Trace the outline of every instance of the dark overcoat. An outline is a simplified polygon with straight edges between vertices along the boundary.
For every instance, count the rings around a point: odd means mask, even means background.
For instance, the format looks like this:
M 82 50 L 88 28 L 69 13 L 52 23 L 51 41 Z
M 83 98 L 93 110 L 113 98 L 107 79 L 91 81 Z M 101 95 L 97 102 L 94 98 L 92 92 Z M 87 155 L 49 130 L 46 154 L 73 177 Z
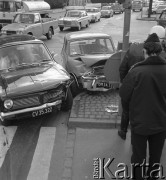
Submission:
M 121 99 L 129 104 L 129 117 L 132 130 L 136 133 L 142 135 L 150 135 L 161 132 L 166 131 L 166 61 L 164 58 L 157 56 L 151 56 L 145 60 L 136 64 L 129 72 L 125 78 L 119 91 Z

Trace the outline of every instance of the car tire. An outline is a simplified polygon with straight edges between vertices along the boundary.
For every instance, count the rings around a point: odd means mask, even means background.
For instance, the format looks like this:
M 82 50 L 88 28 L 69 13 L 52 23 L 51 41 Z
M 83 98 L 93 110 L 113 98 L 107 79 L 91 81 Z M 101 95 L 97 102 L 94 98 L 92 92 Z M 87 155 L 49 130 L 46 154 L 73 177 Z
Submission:
M 79 27 L 78 25 L 77 29 L 79 32 L 81 29 L 81 23 L 79 23 Z
M 97 20 L 100 21 L 100 18 Z
M 48 33 L 47 32 L 46 36 L 48 40 L 52 39 L 53 32 L 51 28 L 49 28 Z
M 73 77 L 73 82 L 70 86 L 70 88 L 73 98 L 77 96 L 81 91 L 81 89 L 75 79 Z
M 60 31 L 63 31 L 64 27 L 59 27 Z
M 67 111 L 72 109 L 73 102 L 73 98 L 70 88 L 67 90 L 67 95 L 66 99 L 62 102 L 61 109 L 63 111 Z
M 88 28 L 90 24 L 89 20 L 87 25 L 86 23 L 86 28 Z
M 110 15 L 107 17 L 110 18 L 112 16 Z

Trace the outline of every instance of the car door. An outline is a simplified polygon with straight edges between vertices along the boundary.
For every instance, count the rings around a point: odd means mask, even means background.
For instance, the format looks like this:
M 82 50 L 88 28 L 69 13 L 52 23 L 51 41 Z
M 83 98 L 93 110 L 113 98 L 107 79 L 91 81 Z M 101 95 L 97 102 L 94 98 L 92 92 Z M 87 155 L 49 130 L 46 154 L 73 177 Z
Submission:
M 85 27 L 87 23 L 86 17 L 85 13 L 86 15 L 86 12 L 82 12 L 82 26 L 84 26 Z M 89 17 L 88 16 L 88 18 L 89 18 Z
M 40 37 L 43 33 L 43 29 L 41 19 L 39 14 L 35 14 L 34 20 L 33 31 L 33 35 L 37 37 Z

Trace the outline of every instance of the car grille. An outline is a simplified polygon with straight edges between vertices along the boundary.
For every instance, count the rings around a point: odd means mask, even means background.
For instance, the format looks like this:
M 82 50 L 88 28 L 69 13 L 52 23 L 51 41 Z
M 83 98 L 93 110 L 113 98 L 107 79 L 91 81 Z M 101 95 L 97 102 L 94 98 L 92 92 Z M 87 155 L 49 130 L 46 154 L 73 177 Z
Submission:
M 71 22 L 69 21 L 64 21 L 64 25 L 71 25 Z
M 16 34 L 16 31 L 7 31 L 6 34 L 9 35 Z
M 16 99 L 13 100 L 13 105 L 12 110 L 16 110 L 20 109 L 33 107 L 41 105 L 47 103 L 55 102 L 57 100 L 64 98 L 65 96 L 64 86 L 61 86 L 57 87 L 57 88 L 53 90 L 49 90 L 47 91 L 41 92 L 38 94 L 33 95 L 26 97 L 20 97 Z
M 46 94 L 44 94 L 43 99 L 44 104 L 45 103 L 52 102 L 65 96 L 65 94 L 63 90 L 61 89 L 62 90 L 53 91 L 55 92 L 50 92 Z
M 13 106 L 12 110 L 26 108 L 34 106 L 40 105 L 39 97 L 38 96 L 35 96 L 31 97 L 23 98 L 19 99 L 15 99 L 13 102 Z

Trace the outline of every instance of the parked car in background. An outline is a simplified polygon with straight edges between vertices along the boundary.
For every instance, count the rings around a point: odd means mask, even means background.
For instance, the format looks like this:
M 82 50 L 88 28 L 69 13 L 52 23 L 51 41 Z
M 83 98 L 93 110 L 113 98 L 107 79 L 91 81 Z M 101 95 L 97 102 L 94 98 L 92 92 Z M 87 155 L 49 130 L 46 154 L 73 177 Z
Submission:
M 52 37 L 54 35 L 54 31 L 57 27 L 58 29 L 58 20 L 55 18 L 51 18 L 48 11 L 45 11 L 41 10 L 43 11 L 33 12 L 25 12 L 16 14 L 16 15 L 12 24 L 9 24 L 5 26 L 1 29 L 2 34 L 8 35 L 17 34 L 27 34 L 32 35 L 38 38 L 39 38 L 43 35 L 45 35 L 49 41 Z
M 63 64 L 67 71 L 75 78 L 76 84 L 76 89 L 82 88 L 89 91 L 106 91 L 113 88 L 120 85 L 118 84 L 111 84 L 113 83 L 107 81 L 105 76 L 104 73 L 104 67 L 106 62 L 110 57 L 110 56 L 116 52 L 115 48 L 114 43 L 111 36 L 107 34 L 101 33 L 95 33 L 82 32 L 78 33 L 69 33 L 65 35 L 63 47 L 61 52 Z
M 58 24 L 60 31 L 64 31 L 62 30 L 66 27 L 75 28 L 79 31 L 80 31 L 82 27 L 89 27 L 90 23 L 90 19 L 86 11 L 87 10 L 68 10 L 65 15 L 65 16 L 61 18 L 58 20 Z
M 112 6 L 102 6 L 101 11 L 101 17 L 113 17 L 114 12 L 112 8 Z
M 166 25 L 166 9 L 162 11 L 160 15 L 156 20 L 157 20 L 157 24 L 163 26 L 165 29 Z
M 90 17 L 90 21 L 93 22 L 95 22 L 100 21 L 101 15 L 100 9 L 98 8 L 90 7 L 86 7 L 86 11 L 89 17 Z
M 70 89 L 69 89 L 72 82 L 71 77 L 63 67 L 57 63 L 51 54 L 44 42 L 36 39 L 32 36 L 26 35 L 12 35 L 10 36 L 0 37 L 0 82 L 1 80 L 0 89 L 0 120 L 3 125 L 7 125 L 8 121 L 16 118 L 18 119 L 28 117 L 34 118 L 45 114 L 50 113 L 55 109 L 69 110 L 72 107 L 73 99 Z
M 123 4 L 120 4 L 116 2 L 117 3 L 113 3 L 112 6 L 112 7 L 114 14 L 119 13 L 123 13 L 124 9 L 122 5 Z
M 142 0 L 134 0 L 132 3 L 132 10 L 133 12 L 138 11 L 142 11 L 143 5 L 143 4 Z
M 154 8 L 152 8 L 152 13 L 155 14 L 160 14 L 165 8 L 166 10 L 166 4 L 164 5 L 159 5 Z

